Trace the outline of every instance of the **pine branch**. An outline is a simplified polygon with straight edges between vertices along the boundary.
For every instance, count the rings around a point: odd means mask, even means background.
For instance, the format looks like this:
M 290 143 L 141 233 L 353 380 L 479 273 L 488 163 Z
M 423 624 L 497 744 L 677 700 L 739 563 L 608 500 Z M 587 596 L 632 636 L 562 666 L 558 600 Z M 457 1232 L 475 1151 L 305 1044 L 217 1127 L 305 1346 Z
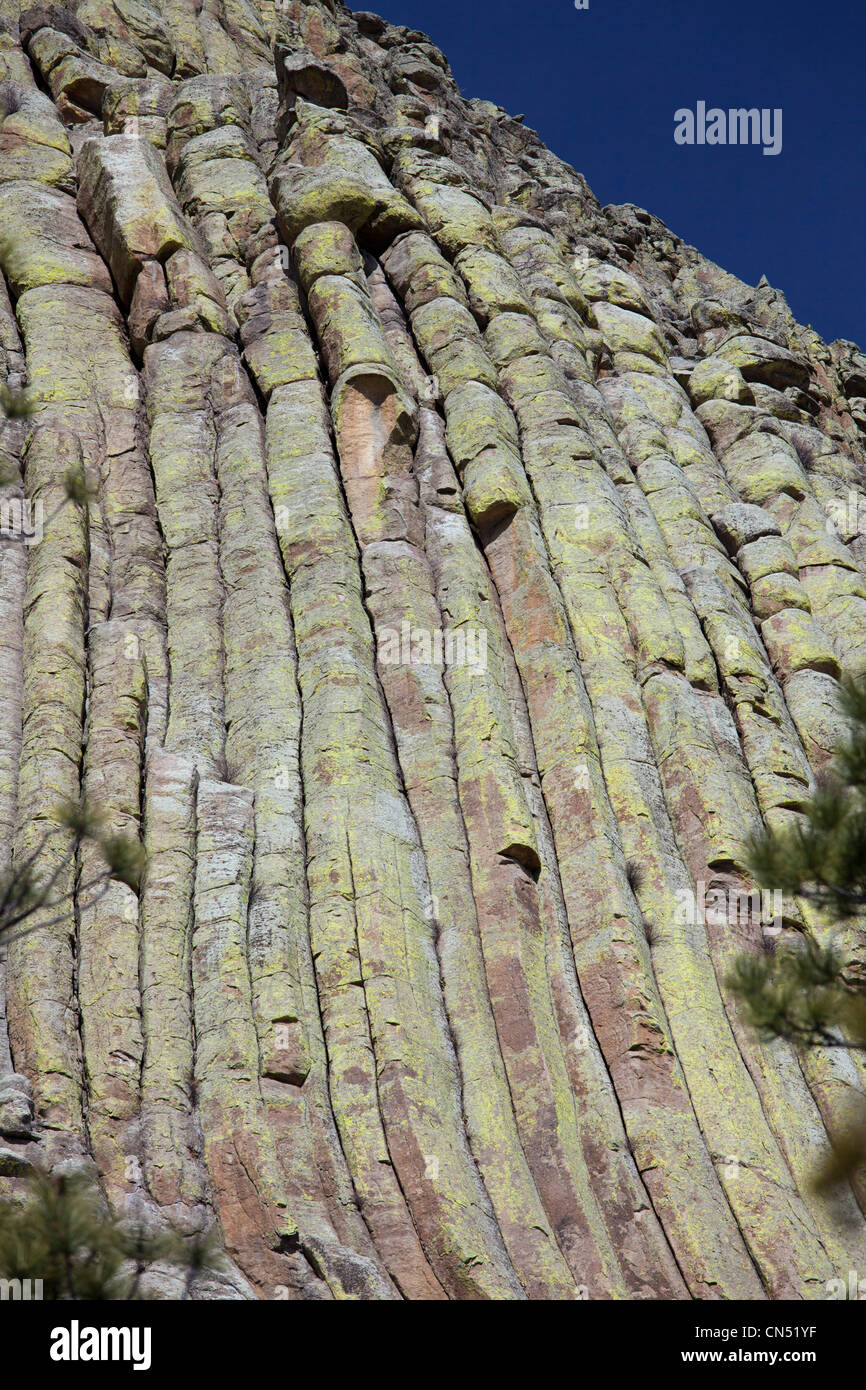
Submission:
M 0 1200 L 0 1278 L 41 1278 L 44 1298 L 51 1300 L 138 1301 L 144 1275 L 156 1264 L 170 1264 L 183 1273 L 182 1301 L 192 1297 L 196 1279 L 207 1269 L 218 1267 L 223 1258 L 221 1242 L 215 1227 L 186 1238 L 174 1228 L 153 1233 L 141 1220 L 130 1223 L 108 1211 L 94 1183 L 83 1175 L 52 1175 L 37 1171 L 31 1178 L 28 1199 L 23 1204 Z
M 71 904 L 97 889 L 96 895 L 81 905 L 89 909 L 104 896 L 113 881 L 120 881 L 138 893 L 145 862 L 143 848 L 136 838 L 106 833 L 102 818 L 92 807 L 82 802 L 62 805 L 56 809 L 54 823 L 44 833 L 38 845 L 20 865 L 13 864 L 12 870 L 0 881 L 0 946 L 8 945 L 38 930 L 50 928 L 64 919 Z M 105 866 L 100 872 L 65 892 L 54 893 L 59 880 L 75 861 L 85 840 L 96 846 Z M 71 838 L 47 877 L 39 878 L 36 871 L 53 837 L 65 831 L 71 833 Z M 47 910 L 54 912 L 48 920 L 30 921 Z M 32 922 L 22 930 L 15 930 L 25 922 Z
M 842 683 L 839 704 L 848 721 L 848 733 L 834 753 L 831 770 L 810 801 L 800 824 L 780 831 L 767 830 L 753 838 L 747 849 L 748 864 L 758 884 L 803 898 L 826 911 L 840 924 L 863 919 L 866 908 L 866 681 Z M 726 979 L 744 1019 L 764 1041 L 785 1040 L 799 1049 L 826 1048 L 866 1054 L 866 979 L 851 977 L 837 951 L 806 941 L 779 949 L 772 959 L 740 955 Z M 866 1160 L 866 1121 L 838 1139 L 817 1181 L 824 1186 L 848 1179 Z

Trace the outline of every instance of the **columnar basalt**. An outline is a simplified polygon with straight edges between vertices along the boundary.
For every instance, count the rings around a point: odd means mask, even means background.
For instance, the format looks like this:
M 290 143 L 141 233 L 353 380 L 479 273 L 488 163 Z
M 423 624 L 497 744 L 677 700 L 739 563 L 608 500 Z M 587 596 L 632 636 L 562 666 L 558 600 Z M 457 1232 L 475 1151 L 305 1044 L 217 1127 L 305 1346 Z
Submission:
M 445 58 L 425 35 L 327 0 L 194 5 L 184 0 L 80 0 L 71 8 L 0 0 L 0 367 L 7 387 L 27 392 L 33 412 L 1 420 L 2 496 L 43 502 L 44 536 L 26 548 L 0 535 L 0 871 L 38 847 L 59 800 L 87 796 L 117 833 L 140 835 L 148 858 L 139 889 L 118 880 L 94 903 L 92 851 L 67 864 L 62 835 L 44 849 L 69 909 L 0 960 L 0 1197 L 20 1192 L 32 1165 L 84 1167 L 114 1210 L 194 1232 L 216 1223 L 226 1255 L 197 1296 L 230 1299 L 810 1299 L 866 1260 L 865 1185 L 819 1196 L 809 1179 L 866 1086 L 858 1059 L 759 1045 L 740 1023 L 724 982 L 733 955 L 767 949 L 766 922 L 681 910 L 710 889 L 748 900 L 744 843 L 757 826 L 794 823 L 843 730 L 834 695 L 842 674 L 866 675 L 866 356 L 797 324 L 779 290 L 738 282 L 634 205 L 602 208 L 579 175 L 499 106 L 461 98 Z M 785 902 L 781 933 L 827 939 L 828 925 L 806 902 Z M 61 506 L 68 471 L 83 471 L 91 501 Z M 862 930 L 840 938 L 850 961 L 864 962 Z

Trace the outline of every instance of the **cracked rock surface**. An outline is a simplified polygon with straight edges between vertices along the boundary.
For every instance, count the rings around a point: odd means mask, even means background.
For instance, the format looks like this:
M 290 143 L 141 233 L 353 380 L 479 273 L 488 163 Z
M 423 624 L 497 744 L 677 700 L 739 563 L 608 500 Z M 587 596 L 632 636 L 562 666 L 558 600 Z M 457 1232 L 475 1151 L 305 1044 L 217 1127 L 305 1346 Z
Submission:
M 734 954 L 765 949 L 777 928 L 755 911 L 742 846 L 755 827 L 796 821 L 841 731 L 834 695 L 842 673 L 866 674 L 866 356 L 797 324 L 779 290 L 740 283 L 634 205 L 601 208 L 582 178 L 497 105 L 461 97 L 444 56 L 423 34 L 325 0 L 81 0 L 71 7 L 0 0 L 0 369 L 9 387 L 30 389 L 36 412 L 2 422 L 0 458 L 49 519 L 38 545 L 3 544 L 0 571 L 0 869 L 33 852 L 58 800 L 87 794 L 117 833 L 142 835 L 148 865 L 138 893 L 119 880 L 94 904 L 82 891 L 95 866 L 49 846 L 71 905 L 62 920 L 11 945 L 0 967 L 0 1197 L 19 1192 L 32 1164 L 87 1166 L 113 1208 L 196 1231 L 218 1220 L 227 1258 L 197 1296 L 253 1299 L 809 1299 L 866 1258 L 866 1184 L 819 1197 L 809 1178 L 866 1085 L 862 1058 L 758 1045 L 739 1022 L 723 981 Z M 828 924 L 804 902 L 785 902 L 780 932 L 827 939 Z M 57 510 L 67 470 L 83 467 L 94 502 Z M 854 928 L 842 940 L 849 963 L 866 963 L 866 941 Z M 732 914 L 682 908 L 714 894 L 736 905 Z

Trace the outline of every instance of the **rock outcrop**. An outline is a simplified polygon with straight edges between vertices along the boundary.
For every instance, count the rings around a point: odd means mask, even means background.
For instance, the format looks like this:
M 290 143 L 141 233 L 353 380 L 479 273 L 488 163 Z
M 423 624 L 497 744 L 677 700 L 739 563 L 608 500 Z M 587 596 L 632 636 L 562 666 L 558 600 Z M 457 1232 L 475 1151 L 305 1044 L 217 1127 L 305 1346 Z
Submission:
M 829 926 L 806 902 L 761 903 L 742 852 L 755 827 L 795 822 L 842 729 L 834 697 L 841 673 L 866 673 L 866 356 L 797 324 L 778 290 L 741 284 L 636 206 L 600 207 L 583 179 L 497 105 L 461 98 L 445 58 L 425 35 L 323 0 L 80 0 L 73 9 L 0 0 L 0 360 L 8 387 L 28 389 L 35 412 L 2 423 L 2 460 L 16 475 L 2 496 L 42 502 L 46 521 L 38 545 L 3 543 L 0 582 L 0 870 L 37 849 L 59 799 L 87 795 L 118 833 L 141 835 L 148 863 L 139 891 L 118 880 L 94 902 L 88 854 L 72 865 L 55 835 L 43 852 L 72 901 L 63 919 L 11 945 L 0 978 L 0 1196 L 18 1191 L 31 1164 L 86 1166 L 114 1209 L 196 1230 L 218 1221 L 227 1260 L 200 1288 L 207 1298 L 392 1299 L 810 1299 L 866 1260 L 866 1184 L 818 1196 L 809 1178 L 866 1084 L 862 1058 L 759 1045 L 740 1023 L 724 982 L 732 957 L 800 932 L 826 941 Z M 83 468 L 94 500 L 61 507 L 65 474 Z M 862 931 L 842 938 L 850 961 L 866 956 Z

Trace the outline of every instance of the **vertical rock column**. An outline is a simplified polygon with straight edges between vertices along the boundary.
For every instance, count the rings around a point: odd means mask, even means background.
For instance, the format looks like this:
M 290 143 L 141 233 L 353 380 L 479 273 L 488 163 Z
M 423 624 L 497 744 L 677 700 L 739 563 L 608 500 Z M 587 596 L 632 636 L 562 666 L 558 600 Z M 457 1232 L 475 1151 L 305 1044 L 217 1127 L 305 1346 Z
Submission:
M 565 892 L 577 941 L 577 923 L 594 924 L 593 906 L 610 911 L 610 902 L 622 901 L 622 924 L 630 944 L 641 929 L 622 867 L 616 880 L 612 851 L 621 855 L 615 825 L 600 841 L 600 852 L 594 861 L 574 836 L 586 795 L 593 791 L 594 734 L 559 596 L 547 577 L 549 562 L 529 507 L 514 504 L 529 495 L 526 484 L 515 496 L 510 479 L 522 475 L 520 456 L 512 462 L 518 434 L 509 413 L 477 373 L 481 370 L 488 381 L 496 381 L 495 367 L 474 336 L 453 338 L 442 346 L 421 303 L 412 314 L 412 325 L 447 392 L 445 405 L 452 447 L 466 464 L 486 456 L 495 470 L 500 459 L 509 464 L 502 478 L 501 506 L 511 494 L 509 525 L 492 525 L 486 546 L 503 600 L 505 616 L 527 694 L 545 794 L 553 819 Z M 668 1196 L 661 1179 L 678 1187 L 685 1178 L 681 1156 L 686 1147 L 695 1162 L 703 1149 L 681 1079 L 653 1083 L 653 1095 L 662 1097 L 658 1112 L 646 1106 L 643 1070 L 658 1054 L 658 1049 L 635 1051 L 639 1032 L 622 1040 L 622 1063 L 617 1061 L 619 1046 L 609 1028 L 623 1016 L 609 1011 L 610 979 L 622 981 L 626 962 L 634 953 L 636 973 L 645 968 L 632 944 L 618 952 L 614 976 L 599 974 L 597 990 L 591 958 L 584 945 L 576 959 L 593 1020 L 615 1080 L 626 1120 L 642 1168 L 647 1167 L 650 1189 L 687 1276 L 710 1286 L 727 1276 L 733 1287 L 754 1287 L 754 1277 L 742 1247 L 739 1264 L 734 1254 L 728 1269 L 720 1248 L 707 1260 L 706 1233 L 717 1228 L 724 1203 L 713 1179 L 696 1182 L 688 1199 Z M 433 307 L 452 274 L 438 253 L 409 237 L 400 254 L 385 259 L 408 303 L 418 291 L 421 266 L 434 298 L 426 302 Z M 460 433 L 460 426 L 479 417 L 471 409 L 476 400 L 502 419 L 506 442 Z M 646 1003 L 634 1014 L 636 1030 L 654 997 L 657 1017 L 665 1018 L 653 984 L 645 979 L 640 992 Z M 706 1224 L 700 1229 L 696 1214 L 708 1188 L 718 1194 L 704 1214 Z M 676 1114 L 693 1138 L 673 1140 Z M 592 823 L 597 823 L 607 799 L 599 776 L 600 799 L 595 806 Z M 562 719 L 553 719 L 555 691 L 562 691 Z M 587 726 L 582 731 L 574 712 L 586 707 Z M 740 1244 L 735 1226 L 728 1217 L 733 1248 Z M 606 866 L 610 884 L 599 883 L 600 867 Z M 656 1037 L 666 1034 L 666 1024 L 659 1022 Z M 691 1222 L 683 1227 L 682 1216 L 688 1210 Z M 630 1104 L 632 1089 L 640 1104 Z M 669 1145 L 667 1162 L 659 1161 Z
M 18 778 L 16 858 L 22 862 L 46 840 L 41 862 L 60 896 L 73 890 L 80 866 L 73 862 L 67 836 L 56 833 L 55 812 L 58 802 L 79 799 L 87 677 L 85 647 L 89 534 L 80 508 L 65 502 L 65 474 L 97 484 L 106 443 L 93 391 L 96 360 L 104 358 L 103 398 L 106 406 L 124 407 L 124 386 L 117 311 L 110 296 L 110 280 L 67 194 L 41 184 L 37 167 L 34 178 L 5 182 L 3 195 L 15 217 L 0 242 L 0 259 L 16 302 L 16 314 L 26 354 L 26 376 L 41 407 L 28 424 L 24 461 L 27 492 L 43 509 L 44 537 L 29 551 L 24 613 L 22 748 Z M 11 947 L 8 1013 L 11 1045 L 16 1065 L 34 1085 L 37 1117 L 44 1126 L 46 1157 L 85 1156 L 87 1141 L 80 1007 L 77 992 L 80 939 L 78 912 L 70 900 L 55 922 Z M 56 362 L 56 324 L 62 316 L 78 348 L 61 366 Z M 43 923 L 59 914 L 43 912 Z
M 331 1009 L 353 1004 L 344 970 L 357 950 L 362 995 L 355 996 L 370 1019 L 371 1039 L 348 1056 L 340 1069 L 360 1086 L 371 1080 L 364 1057 L 371 1045 L 378 1060 L 378 1100 L 391 1157 L 430 1258 L 448 1286 L 470 1295 L 497 1287 L 514 1295 L 519 1289 L 491 1219 L 492 1215 L 455 1111 L 460 1086 L 441 999 L 427 906 L 427 876 L 417 832 L 401 787 L 387 715 L 375 674 L 369 619 L 361 603 L 359 565 L 326 435 L 317 422 L 312 438 L 307 427 L 306 454 L 322 460 L 316 479 L 322 498 L 316 536 L 303 547 L 320 562 L 300 569 L 299 500 L 290 497 L 292 532 L 281 537 L 290 578 L 305 716 L 302 761 L 307 802 L 311 920 L 333 1076 L 335 1047 L 350 1036 Z M 310 305 L 335 384 L 351 361 L 352 345 L 371 317 L 358 286 L 343 277 L 325 275 L 313 286 Z M 292 242 L 300 229 L 293 174 L 274 185 L 283 233 Z M 336 700 L 341 708 L 344 740 L 350 711 L 357 731 L 348 741 L 349 763 L 342 761 L 324 733 L 327 705 Z M 400 201 L 380 172 L 367 197 L 383 218 L 400 216 Z M 358 900 L 346 923 L 346 943 L 340 950 L 334 932 L 335 912 L 346 913 L 337 892 Z M 392 985 L 377 978 L 376 961 L 385 958 L 404 962 Z M 469 1268 L 457 1254 L 475 1228 L 470 1244 L 486 1252 L 484 1262 Z M 271 492 L 277 508 L 292 476 L 286 469 L 279 495 L 275 487 L 277 455 L 270 445 Z M 361 830 L 369 816 L 390 831 L 374 842 Z M 333 1097 L 345 1147 L 350 1137 L 339 1089 Z M 288 387 L 274 391 L 268 413 L 269 436 L 276 405 L 286 408 Z M 360 1153 L 349 1160 L 358 1189 L 360 1176 Z M 327 892 L 323 871 L 330 860 L 335 875 Z M 347 814 L 343 846 L 332 839 Z M 362 1195 L 362 1208 L 373 1221 L 371 1201 Z M 314 758 L 307 732 L 322 748 Z M 327 636 L 334 622 L 340 645 Z M 355 787 L 348 802 L 340 787 Z M 316 398 L 304 387 L 309 410 Z M 406 1124 L 407 1104 L 415 1119 Z M 302 435 L 292 453 L 305 446 Z M 329 926 L 321 915 L 327 904 Z
M 307 227 L 295 244 L 295 254 L 314 315 L 322 308 L 322 286 L 328 297 L 342 292 L 326 275 L 340 270 L 362 293 L 367 325 L 347 354 L 329 356 L 336 382 L 332 399 L 341 472 L 364 573 L 376 634 L 379 676 L 388 705 L 407 797 L 421 834 L 433 897 L 432 914 L 445 1003 L 460 1066 L 463 1101 L 472 1148 L 515 1268 L 529 1295 L 564 1297 L 575 1290 L 532 1183 L 518 1137 L 490 1008 L 477 931 L 465 827 L 456 794 L 452 722 L 447 693 L 431 647 L 435 641 L 444 649 L 446 634 L 430 568 L 423 554 L 423 527 L 412 470 L 414 411 L 380 325 L 376 304 L 387 312 L 386 288 L 380 271 L 373 270 L 369 300 L 362 262 L 350 233 L 339 223 Z M 430 661 L 411 662 L 412 632 L 430 647 Z M 447 640 L 476 640 L 472 627 L 457 625 L 447 629 Z M 419 365 L 404 358 L 411 382 L 423 377 Z M 434 709 L 435 740 L 428 735 Z
M 299 1246 L 338 1297 L 395 1297 L 357 1208 L 333 1122 L 327 1085 L 327 1068 L 308 932 L 302 785 L 298 763 L 302 713 L 296 675 L 297 657 L 287 591 L 266 487 L 263 431 L 257 407 L 248 395 L 231 408 L 215 455 L 220 497 L 220 567 L 226 594 L 223 616 L 225 659 L 226 765 L 229 778 L 254 790 L 255 839 L 248 921 L 247 949 L 264 1100 L 298 1230 Z M 275 385 L 316 372 L 315 358 L 298 310 L 297 293 L 281 269 L 273 211 L 247 126 L 216 124 L 180 144 L 186 127 L 174 125 L 186 108 L 178 100 L 169 116 L 170 138 L 179 150 L 177 177 L 180 197 L 204 243 L 208 259 L 239 325 L 247 370 L 267 402 Z M 195 84 L 197 121 L 206 125 L 225 119 L 221 83 Z

